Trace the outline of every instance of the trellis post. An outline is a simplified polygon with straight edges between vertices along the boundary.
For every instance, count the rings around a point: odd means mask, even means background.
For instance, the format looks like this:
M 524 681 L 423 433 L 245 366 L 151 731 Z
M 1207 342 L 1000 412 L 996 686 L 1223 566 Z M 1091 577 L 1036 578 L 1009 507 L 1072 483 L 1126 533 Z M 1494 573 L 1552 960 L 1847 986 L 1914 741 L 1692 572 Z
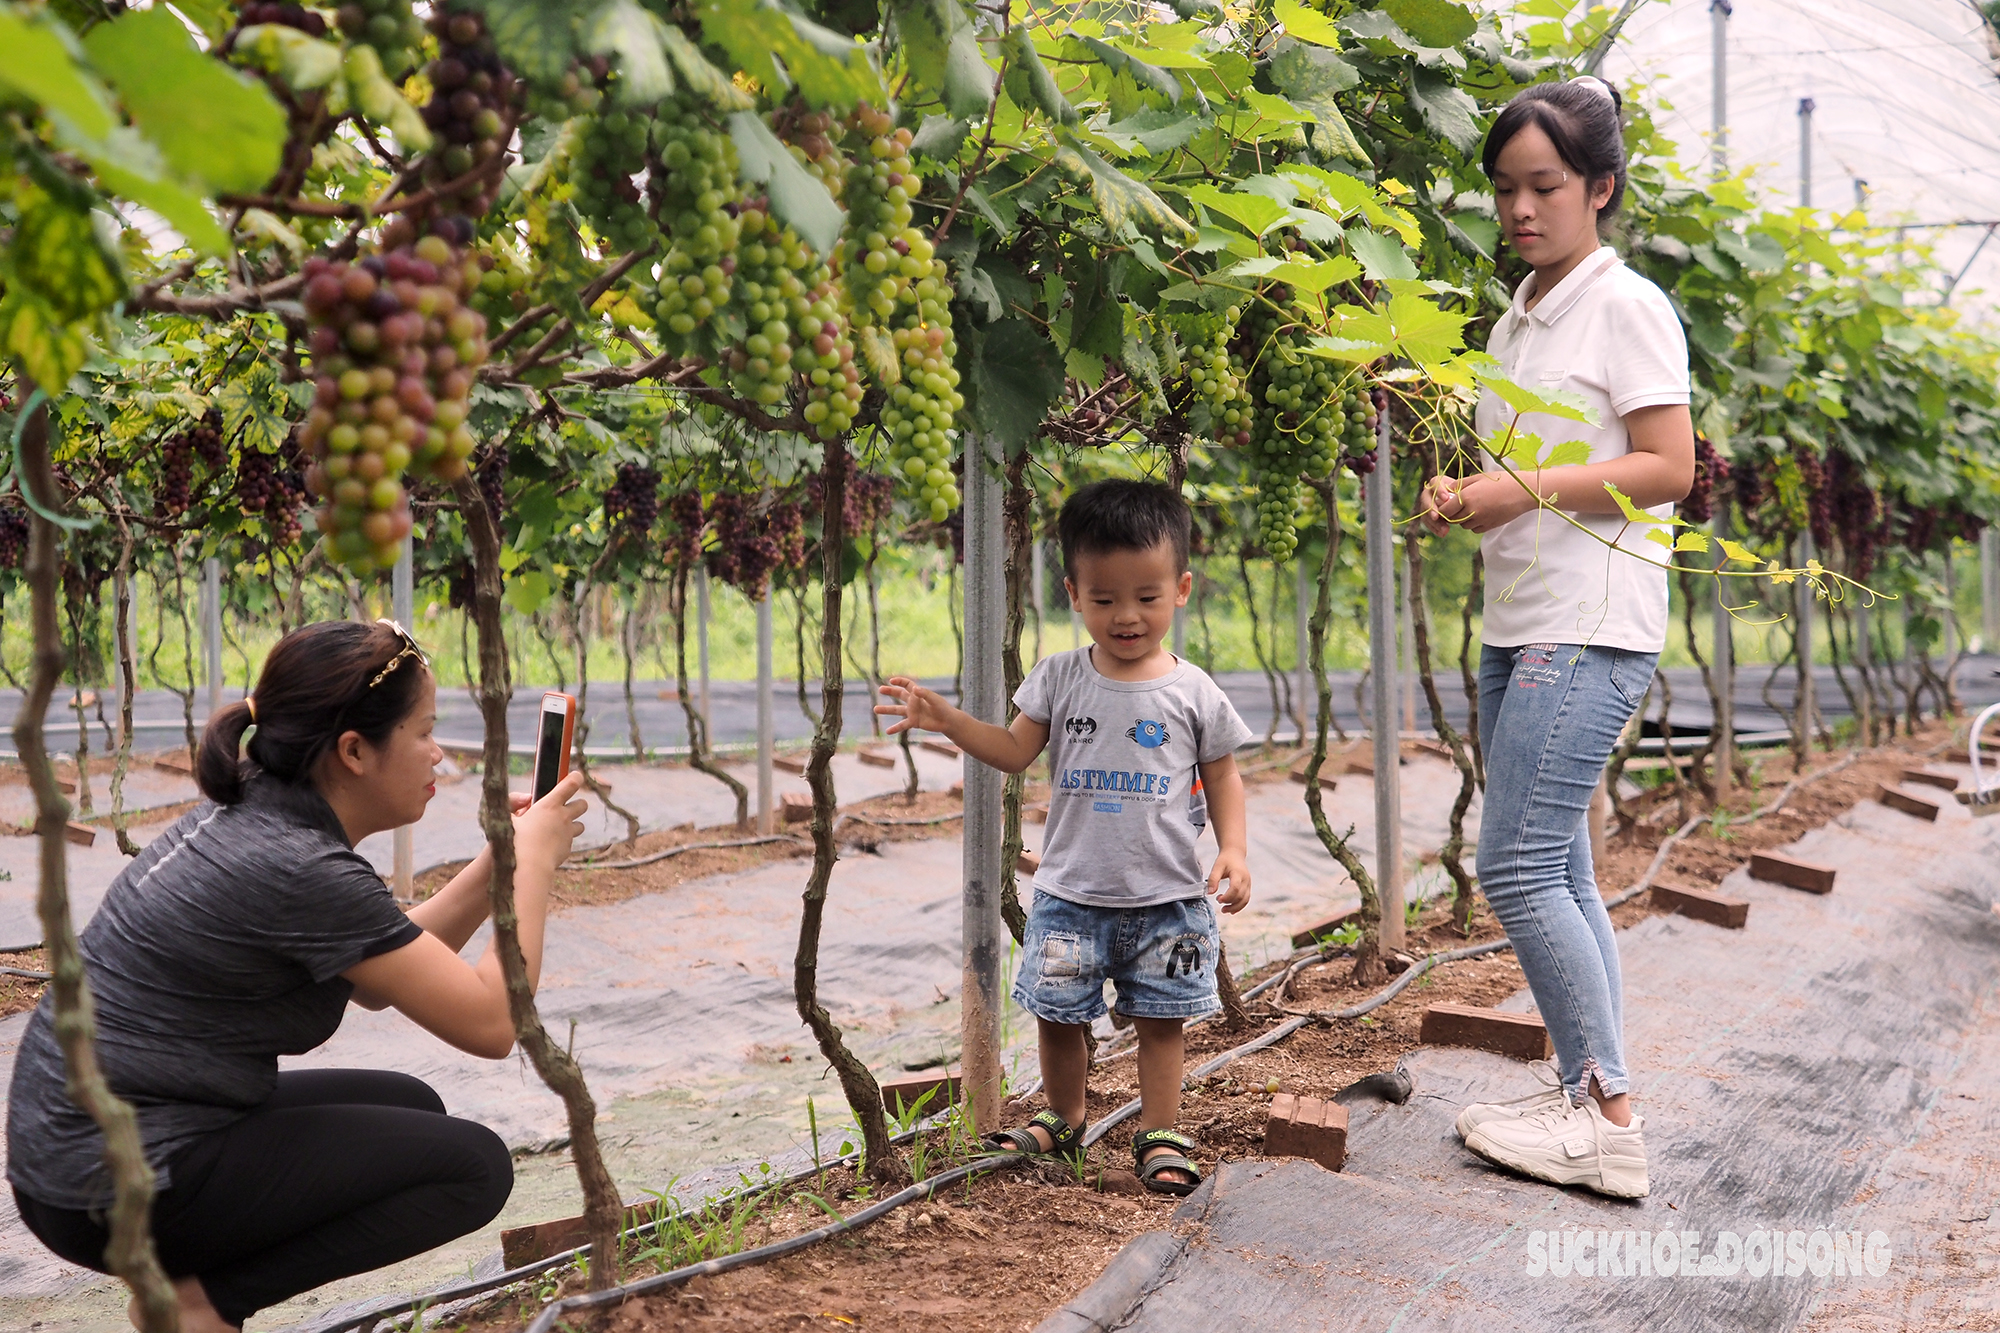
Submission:
M 1002 1097 L 1001 1021 L 1006 1000 L 1001 972 L 1006 932 L 1000 912 L 1000 894 L 1004 777 L 1001 772 L 967 756 L 963 759 L 964 803 L 962 928 L 964 959 L 962 1010 L 962 1083 L 976 1123 L 982 1129 L 997 1126 Z M 988 435 L 970 434 L 966 459 L 963 705 L 972 718 L 1002 726 L 1006 720 L 1002 663 L 1005 611 L 1001 461 L 997 441 Z
M 1380 942 L 1384 952 L 1400 948 L 1404 942 L 1404 894 L 1400 815 L 1400 741 L 1397 723 L 1398 631 L 1392 493 L 1390 474 L 1391 440 L 1386 412 L 1378 426 L 1378 455 L 1383 464 L 1364 481 L 1365 522 L 1371 667 L 1370 728 L 1373 740 L 1377 890 L 1381 909 Z
M 413 537 L 407 534 L 401 543 L 399 556 L 392 569 L 392 615 L 407 631 L 414 619 L 413 572 Z M 403 825 L 393 831 L 393 869 L 394 891 L 397 897 L 406 901 L 413 897 L 413 826 Z

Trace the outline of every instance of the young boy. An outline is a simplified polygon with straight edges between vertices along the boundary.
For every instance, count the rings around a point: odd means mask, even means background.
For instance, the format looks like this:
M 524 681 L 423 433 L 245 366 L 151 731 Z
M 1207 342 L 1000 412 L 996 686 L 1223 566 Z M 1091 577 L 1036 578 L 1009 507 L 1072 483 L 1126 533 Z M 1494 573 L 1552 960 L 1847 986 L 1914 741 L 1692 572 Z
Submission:
M 1090 636 L 1091 646 L 1050 656 L 1033 669 L 1014 698 L 1020 712 L 1008 729 L 976 720 L 907 677 L 889 681 L 879 713 L 899 716 L 890 733 L 919 728 L 942 732 L 973 758 L 1006 772 L 1022 772 L 1048 746 L 1053 791 L 1014 999 L 1037 1018 L 1041 1067 L 1049 1106 L 1027 1124 L 988 1137 L 1000 1149 L 1080 1156 L 1085 1128 L 1089 1024 L 1105 1012 L 1104 981 L 1116 984 L 1118 1012 L 1131 1017 L 1137 1030 L 1142 1127 L 1132 1142 L 1137 1172 L 1149 1190 L 1180 1196 L 1200 1182 L 1192 1140 L 1176 1131 L 1183 1073 L 1183 1023 L 1219 1009 L 1215 976 L 1220 940 L 1210 894 L 1225 912 L 1239 911 L 1249 900 L 1244 794 L 1233 752 L 1252 735 L 1220 689 L 1205 673 L 1161 647 L 1193 584 L 1187 565 L 1191 512 L 1176 491 L 1155 483 L 1112 479 L 1084 486 L 1064 504 L 1058 522 L 1067 591 Z M 1196 846 L 1201 827 L 1212 820 L 1220 850 L 1204 878 Z

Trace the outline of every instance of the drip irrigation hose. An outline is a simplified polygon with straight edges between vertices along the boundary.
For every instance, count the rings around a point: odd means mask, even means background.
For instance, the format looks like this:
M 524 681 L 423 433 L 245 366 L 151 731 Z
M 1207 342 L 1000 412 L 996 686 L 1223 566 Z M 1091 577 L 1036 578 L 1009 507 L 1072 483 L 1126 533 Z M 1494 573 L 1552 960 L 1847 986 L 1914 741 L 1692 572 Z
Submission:
M 611 862 L 572 862 L 563 864 L 559 869 L 572 872 L 606 870 L 628 870 L 649 865 L 683 853 L 701 850 L 741 848 L 780 842 L 792 842 L 804 845 L 806 840 L 790 834 L 781 834 L 729 840 L 705 841 L 678 845 L 636 858 Z
M 680 1268 L 601 1291 L 564 1298 L 546 1306 L 530 1326 L 526 1333 L 548 1333 L 557 1319 L 566 1314 L 621 1304 L 629 1299 L 678 1286 L 696 1277 L 716 1275 L 784 1256 L 868 1224 L 905 1205 L 930 1198 L 937 1190 L 974 1176 L 1027 1161 L 1026 1153 L 1008 1153 L 981 1158 L 913 1185 L 846 1218 L 778 1242 Z
M 0 976 L 7 976 L 45 982 L 52 979 L 52 973 L 0 965 Z

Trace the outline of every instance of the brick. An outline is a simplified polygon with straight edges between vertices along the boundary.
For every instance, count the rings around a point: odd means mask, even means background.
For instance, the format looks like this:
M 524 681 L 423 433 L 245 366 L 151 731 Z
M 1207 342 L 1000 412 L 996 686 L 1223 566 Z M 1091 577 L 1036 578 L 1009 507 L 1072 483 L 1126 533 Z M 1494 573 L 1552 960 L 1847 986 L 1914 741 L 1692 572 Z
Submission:
M 792 774 L 803 776 L 807 769 L 809 761 L 808 756 L 793 754 L 780 754 L 773 757 L 773 768 Z
M 964 793 L 964 784 L 963 779 L 954 779 L 947 789 L 947 794 L 953 797 L 962 798 Z
M 1265 1129 L 1263 1151 L 1265 1157 L 1301 1157 L 1313 1160 L 1330 1171 L 1338 1172 L 1344 1166 L 1348 1125 L 1348 1110 L 1339 1104 L 1313 1097 L 1279 1093 L 1273 1096 Z
M 1946 751 L 1943 757 L 1946 762 L 1969 764 L 1970 760 L 1969 748 L 1965 747 L 1956 747 Z
M 900 1114 L 906 1108 L 915 1108 L 928 1092 L 934 1095 L 922 1102 L 921 1115 L 935 1114 L 959 1100 L 961 1070 L 955 1066 L 949 1069 L 935 1068 L 912 1073 L 880 1085 L 885 1108 L 893 1114 Z
M 1538 1016 L 1440 1002 L 1427 1007 L 1422 1020 L 1420 1038 L 1424 1044 L 1474 1047 L 1525 1060 L 1549 1058 L 1552 1051 L 1545 1026 Z
M 579 1215 L 503 1230 L 501 1239 L 504 1267 L 511 1269 L 538 1262 L 588 1243 L 590 1239 L 586 1218 Z M 627 1228 L 651 1217 L 655 1201 L 650 1198 L 626 1201 L 627 1216 L 624 1220 Z
M 1024 848 L 1017 856 L 1016 868 L 1019 873 L 1030 875 L 1035 875 L 1039 871 L 1040 859 L 1038 854 Z
M 70 820 L 66 825 L 64 835 L 67 842 L 86 848 L 93 846 L 98 832 L 95 827 Z
M 962 754 L 961 749 L 948 739 L 943 737 L 928 737 L 920 742 L 921 748 L 952 758 L 959 758 Z
M 885 768 L 895 768 L 899 762 L 895 751 L 886 746 L 861 746 L 857 751 L 857 756 L 862 764 Z
M 191 776 L 193 771 L 192 763 L 184 749 L 175 749 L 156 756 L 152 762 L 155 769 L 185 776 Z
M 1441 740 L 1425 737 L 1419 738 L 1405 739 L 1402 743 L 1402 749 L 1405 754 L 1420 753 L 1445 760 L 1447 762 L 1455 762 L 1451 747 Z
M 1322 790 L 1331 791 L 1336 789 L 1338 774 L 1343 770 L 1343 760 L 1330 752 L 1324 760 L 1318 774 L 1318 783 Z M 1289 766 L 1291 780 L 1300 785 L 1306 785 L 1305 772 L 1310 754 L 1301 756 Z
M 1341 915 L 1323 920 L 1293 934 L 1292 938 L 1292 948 L 1299 949 L 1310 947 L 1316 944 L 1321 937 L 1328 935 L 1345 925 L 1358 920 L 1360 916 L 1359 908 Z
M 785 824 L 810 822 L 813 816 L 813 799 L 810 794 L 788 792 L 780 795 L 779 813 Z
M 1940 808 L 1937 803 L 1911 795 L 1885 785 L 1880 785 L 1876 798 L 1879 803 L 1926 821 L 1935 822 Z
M 1935 787 L 1948 791 L 1956 791 L 1960 782 L 1956 776 L 1937 773 L 1922 769 L 1904 769 L 1901 773 L 1901 780 L 1905 782 Z
M 1024 823 L 1046 824 L 1049 813 L 1049 805 L 1045 802 L 1028 804 L 1023 805 L 1021 818 Z
M 1749 863 L 1749 873 L 1753 879 L 1782 884 L 1812 893 L 1825 894 L 1833 890 L 1837 871 L 1833 867 L 1807 862 L 1772 852 L 1754 852 Z
M 678 689 L 665 688 L 658 690 L 658 700 L 664 702 L 679 702 L 681 697 Z
M 1704 889 L 1655 884 L 1650 891 L 1652 905 L 1663 910 L 1731 929 L 1741 929 L 1746 926 L 1749 904 L 1746 900 L 1731 898 Z

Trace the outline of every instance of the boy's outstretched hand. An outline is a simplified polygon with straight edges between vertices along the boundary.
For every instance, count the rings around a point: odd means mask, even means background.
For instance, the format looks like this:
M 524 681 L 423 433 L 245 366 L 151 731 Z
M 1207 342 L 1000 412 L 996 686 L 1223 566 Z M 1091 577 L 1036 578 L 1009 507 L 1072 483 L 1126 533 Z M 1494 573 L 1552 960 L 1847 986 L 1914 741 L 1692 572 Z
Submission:
M 911 729 L 921 729 L 939 732 L 945 731 L 952 716 L 960 711 L 936 692 L 921 685 L 912 678 L 897 676 L 891 678 L 882 688 L 882 692 L 896 702 L 877 704 L 874 709 L 875 714 L 901 718 L 886 729 L 887 735 L 896 735 Z
M 1217 896 L 1217 904 L 1223 912 L 1232 914 L 1247 906 L 1251 896 L 1251 879 L 1246 857 L 1236 850 L 1225 848 L 1218 853 L 1208 875 L 1207 893 Z M 1230 886 L 1226 890 L 1220 890 L 1220 884 L 1226 880 Z

